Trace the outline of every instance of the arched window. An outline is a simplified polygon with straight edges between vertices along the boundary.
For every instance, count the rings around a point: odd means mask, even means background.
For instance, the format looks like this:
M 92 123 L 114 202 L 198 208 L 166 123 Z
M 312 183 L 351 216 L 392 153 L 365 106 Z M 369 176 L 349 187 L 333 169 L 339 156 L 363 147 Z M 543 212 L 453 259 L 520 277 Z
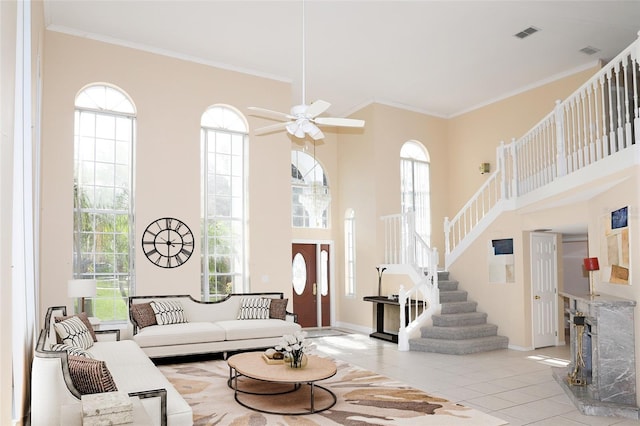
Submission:
M 211 106 L 201 116 L 201 190 L 202 196 L 201 209 L 202 231 L 202 300 L 218 299 L 234 292 L 244 292 L 246 285 L 246 212 L 245 208 L 247 124 L 243 117 L 232 108 L 225 106 Z
M 409 141 L 403 144 L 400 154 L 401 170 L 401 209 L 402 213 L 415 212 L 415 216 L 416 230 L 425 242 L 430 245 L 431 229 L 430 192 L 430 166 L 428 153 L 422 145 L 414 141 Z
M 301 151 L 293 150 L 291 156 L 292 198 L 292 226 L 303 228 L 328 228 L 328 215 L 331 198 L 330 192 L 327 182 L 327 178 L 322 167 L 313 156 Z
M 344 226 L 345 256 L 345 295 L 350 296 L 355 296 L 356 291 L 355 284 L 355 213 L 353 209 L 349 208 L 345 213 Z
M 75 99 L 74 156 L 74 246 L 73 270 L 75 279 L 93 279 L 97 281 L 97 292 L 85 309 L 90 316 L 95 316 L 104 321 L 125 321 L 128 317 L 128 296 L 133 292 L 134 282 L 132 244 L 134 232 L 132 183 L 134 166 L 133 159 L 135 136 L 135 107 L 129 97 L 120 89 L 104 84 L 93 84 L 81 90 Z

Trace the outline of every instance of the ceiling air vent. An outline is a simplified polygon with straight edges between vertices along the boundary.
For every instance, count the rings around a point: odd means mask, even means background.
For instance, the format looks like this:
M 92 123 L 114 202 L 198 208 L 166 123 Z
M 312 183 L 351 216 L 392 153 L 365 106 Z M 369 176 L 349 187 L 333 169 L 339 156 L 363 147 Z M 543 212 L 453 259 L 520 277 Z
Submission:
M 523 39 L 539 31 L 539 29 L 532 26 L 531 26 L 515 34 L 514 36 Z
M 587 55 L 592 55 L 600 51 L 600 49 L 591 46 L 587 46 L 583 48 L 579 51 Z

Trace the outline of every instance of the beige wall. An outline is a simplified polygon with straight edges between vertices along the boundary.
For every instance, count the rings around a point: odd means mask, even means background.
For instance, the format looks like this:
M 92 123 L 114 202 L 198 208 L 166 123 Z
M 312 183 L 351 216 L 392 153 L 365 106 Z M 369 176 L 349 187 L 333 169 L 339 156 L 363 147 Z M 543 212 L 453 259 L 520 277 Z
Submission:
M 200 248 L 196 247 L 191 259 L 179 268 L 169 269 L 158 268 L 147 260 L 138 246 L 144 228 L 158 217 L 171 216 L 183 220 L 192 230 L 199 242 L 200 192 L 199 158 L 200 116 L 212 104 L 228 104 L 245 116 L 249 105 L 265 106 L 276 110 L 287 110 L 290 106 L 290 88 L 287 84 L 53 32 L 46 32 L 46 42 L 42 158 L 41 307 L 71 303 L 66 296 L 66 283 L 72 273 L 73 108 L 75 95 L 87 84 L 102 82 L 116 85 L 131 97 L 137 109 L 136 172 L 135 176 L 136 284 L 138 294 L 200 294 Z M 249 266 L 252 291 L 275 290 L 290 292 L 290 247 L 291 237 L 290 214 L 290 140 L 283 132 L 249 138 Z M 268 123 L 262 119 L 246 116 L 252 129 Z M 273 190 L 287 187 L 286 192 Z
M 478 163 L 489 161 L 495 167 L 495 149 L 499 142 L 521 134 L 551 110 L 555 100 L 567 95 L 592 74 L 592 69 L 451 119 L 437 118 L 380 104 L 371 104 L 352 116 L 366 120 L 365 130 L 327 131 L 325 140 L 316 143 L 315 153 L 328 175 L 333 199 L 330 230 L 299 230 L 290 227 L 289 150 L 305 148 L 282 133 L 251 137 L 249 158 L 250 264 L 251 291 L 279 290 L 291 295 L 291 241 L 333 241 L 334 271 L 332 285 L 336 322 L 364 329 L 374 327 L 373 306 L 361 298 L 378 292 L 376 266 L 383 261 L 383 228 L 379 217 L 400 212 L 399 152 L 404 141 L 415 140 L 427 148 L 431 161 L 433 246 L 439 249 L 443 265 L 444 238 L 442 224 L 486 178 L 478 173 Z M 129 94 L 137 107 L 136 242 L 149 222 L 160 216 L 175 216 L 185 221 L 199 237 L 199 116 L 207 106 L 217 103 L 229 104 L 244 114 L 251 104 L 286 111 L 291 105 L 291 92 L 288 84 L 52 32 L 47 32 L 43 125 L 43 219 L 41 235 L 42 261 L 41 307 L 69 303 L 64 291 L 71 269 L 73 99 L 82 86 L 99 81 L 113 83 Z M 505 287 L 462 283 L 493 321 L 504 324 L 505 332 L 516 346 L 528 346 L 530 314 L 522 314 L 528 295 L 524 287 L 526 264 L 515 266 L 519 286 Z M 136 281 L 138 294 L 181 293 L 199 294 L 199 247 L 191 260 L 181 267 L 167 271 L 150 264 L 138 249 L 136 260 Z M 347 207 L 356 211 L 356 296 L 344 297 L 343 218 Z M 486 232 L 484 240 L 514 236 L 520 249 L 527 244 L 523 230 L 534 229 L 529 218 L 514 214 Z M 483 245 L 464 256 L 472 267 L 465 267 L 458 279 L 463 281 L 467 275 L 477 277 L 476 271 L 486 270 L 486 249 Z M 383 293 L 397 293 L 400 284 L 408 285 L 406 277 L 385 275 Z M 171 180 L 158 171 L 157 165 L 169 163 L 176 167 Z M 270 122 L 247 116 L 251 129 Z M 552 215 L 555 222 L 563 215 Z
M 556 100 L 562 100 L 572 93 L 593 75 L 600 67 L 594 67 L 508 98 L 453 118 L 448 121 L 449 173 L 448 186 L 450 194 L 447 210 L 451 219 L 485 181 L 490 174 L 480 175 L 478 168 L 481 162 L 490 162 L 492 172 L 496 167 L 496 149 L 502 141 L 509 144 L 513 138 L 520 138 L 553 110 Z
M 371 329 L 375 325 L 373 304 L 362 301 L 363 296 L 376 295 L 378 283 L 376 267 L 384 261 L 384 231 L 381 216 L 400 213 L 400 149 L 404 143 L 411 140 L 419 142 L 428 150 L 431 161 L 431 180 L 435 186 L 446 180 L 447 169 L 446 128 L 445 120 L 380 104 L 372 104 L 357 113 L 355 117 L 367 120 L 365 130 L 361 133 L 341 133 L 338 148 L 338 164 L 340 180 L 339 210 L 343 214 L 349 207 L 355 211 L 356 225 L 356 295 L 352 298 L 344 298 L 339 301 L 338 320 L 344 323 Z M 432 244 L 437 247 L 443 247 L 442 222 L 444 217 L 447 193 L 436 189 L 432 193 L 432 227 L 434 231 Z M 403 283 L 408 286 L 413 285 L 402 277 L 393 277 L 385 273 L 383 280 L 383 294 L 398 293 L 398 286 Z M 342 233 L 341 227 L 338 246 L 340 250 L 338 280 L 341 284 L 340 290 L 344 295 L 344 268 L 340 261 L 344 257 Z

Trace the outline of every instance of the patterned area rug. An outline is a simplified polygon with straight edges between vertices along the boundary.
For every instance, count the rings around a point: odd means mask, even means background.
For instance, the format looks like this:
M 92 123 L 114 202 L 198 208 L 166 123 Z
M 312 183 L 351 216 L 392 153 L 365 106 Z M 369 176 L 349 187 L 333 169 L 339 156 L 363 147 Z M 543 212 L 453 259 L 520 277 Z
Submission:
M 464 426 L 496 426 L 508 423 L 476 410 L 425 393 L 388 378 L 337 360 L 337 374 L 331 378 L 318 383 L 335 393 L 338 402 L 332 407 L 322 412 L 306 415 L 286 415 L 266 414 L 248 409 L 235 402 L 233 390 L 228 387 L 229 369 L 225 360 L 210 360 L 177 364 L 159 365 L 160 369 L 194 410 L 194 425 L 247 425 L 252 426 L 275 425 L 286 426 L 339 425 L 362 426 L 366 425 L 439 426 L 459 425 Z M 261 408 L 271 411 L 288 411 L 289 407 L 310 407 L 308 386 L 303 386 L 300 390 L 278 396 L 266 396 L 252 397 L 244 394 L 243 401 L 253 404 L 263 404 Z M 316 389 L 316 408 L 328 405 L 331 401 L 326 393 Z M 274 385 L 253 381 L 256 391 Z M 241 390 L 252 385 L 246 378 Z

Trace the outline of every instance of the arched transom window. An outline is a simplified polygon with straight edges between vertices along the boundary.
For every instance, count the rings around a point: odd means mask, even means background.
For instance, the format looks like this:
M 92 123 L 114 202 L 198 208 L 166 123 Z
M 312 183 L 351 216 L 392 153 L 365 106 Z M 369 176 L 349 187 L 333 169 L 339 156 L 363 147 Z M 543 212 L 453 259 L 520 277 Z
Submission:
M 328 228 L 328 215 L 331 199 L 330 191 L 327 183 L 327 179 L 323 169 L 319 162 L 312 156 L 302 151 L 292 150 L 291 156 L 292 198 L 292 226 L 306 228 Z

